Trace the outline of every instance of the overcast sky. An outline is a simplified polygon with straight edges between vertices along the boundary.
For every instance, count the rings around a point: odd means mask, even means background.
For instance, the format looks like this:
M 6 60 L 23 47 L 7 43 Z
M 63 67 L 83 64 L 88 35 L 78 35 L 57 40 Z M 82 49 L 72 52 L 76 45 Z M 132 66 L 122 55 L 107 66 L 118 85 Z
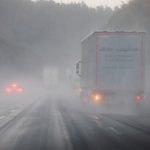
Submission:
M 126 3 L 130 0 L 53 0 L 56 2 L 70 3 L 71 2 L 80 2 L 84 1 L 87 5 L 91 7 L 95 7 L 101 5 L 107 6 L 105 5 L 112 7 L 112 8 L 116 6 L 121 6 L 119 5 L 123 2 Z

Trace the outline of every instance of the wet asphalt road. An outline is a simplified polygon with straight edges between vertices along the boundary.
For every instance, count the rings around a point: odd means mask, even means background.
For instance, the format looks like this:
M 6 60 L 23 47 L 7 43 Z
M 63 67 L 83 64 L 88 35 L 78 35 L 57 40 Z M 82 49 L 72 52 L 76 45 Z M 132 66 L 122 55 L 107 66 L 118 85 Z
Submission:
M 98 114 L 88 113 L 76 110 L 69 107 L 63 103 L 62 105 L 59 101 L 52 101 L 48 99 L 34 103 L 29 107 L 20 113 L 10 121 L 3 125 L 0 129 L 0 150 L 150 150 L 150 134 L 148 130 L 144 130 L 135 124 L 133 124 L 126 119 L 125 122 L 119 120 L 119 118 L 115 119 L 110 117 L 110 116 Z

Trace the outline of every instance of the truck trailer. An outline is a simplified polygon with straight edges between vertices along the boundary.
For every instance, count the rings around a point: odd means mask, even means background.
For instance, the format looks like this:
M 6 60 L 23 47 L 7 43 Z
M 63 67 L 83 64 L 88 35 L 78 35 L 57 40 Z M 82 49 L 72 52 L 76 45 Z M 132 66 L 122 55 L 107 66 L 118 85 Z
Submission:
M 82 44 L 81 60 L 76 67 L 76 71 L 80 77 L 80 83 L 81 89 L 80 96 L 82 101 L 86 103 L 99 104 L 102 110 L 116 110 L 124 111 L 122 110 L 128 111 L 137 109 L 144 99 L 145 83 L 145 32 L 140 32 L 132 31 L 134 32 L 124 31 L 98 31 L 89 35 L 82 41 L 81 46 Z

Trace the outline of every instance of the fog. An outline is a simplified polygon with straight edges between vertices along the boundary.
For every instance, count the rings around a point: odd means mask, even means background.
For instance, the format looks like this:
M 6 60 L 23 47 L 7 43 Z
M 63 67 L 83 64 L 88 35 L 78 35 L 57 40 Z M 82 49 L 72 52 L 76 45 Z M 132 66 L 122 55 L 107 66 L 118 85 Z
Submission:
M 20 70 L 25 71 L 32 72 L 33 67 L 35 72 L 41 73 L 41 69 L 46 65 L 52 65 L 66 68 L 71 67 L 72 69 L 74 63 L 79 59 L 80 55 L 80 42 L 83 37 L 95 28 L 98 28 L 106 23 L 112 12 L 110 8 L 103 9 L 103 7 L 96 10 L 88 7 L 84 4 L 77 4 L 63 5 L 57 4 L 51 1 L 48 2 L 44 1 L 40 1 L 35 3 L 27 0 L 23 1 L 13 0 L 14 1 L 6 0 L 0 0 L 1 14 L 1 23 L 0 32 L 1 38 L 0 42 L 1 48 L 1 56 L 4 56 L 1 60 L 1 64 L 5 67 L 9 67 Z M 101 24 L 101 19 L 103 21 Z M 84 20 L 81 19 L 84 18 Z
M 1 89 L 2 89 L 8 84 L 12 82 L 18 82 L 25 87 L 25 92 L 30 92 L 29 97 L 33 96 L 37 97 L 45 93 L 59 99 L 71 99 L 79 101 L 79 95 L 80 79 L 75 74 L 75 65 L 81 58 L 81 40 L 90 33 L 97 30 L 128 30 L 147 31 L 147 42 L 149 39 L 149 19 L 149 0 L 139 1 L 141 0 L 134 0 L 127 4 L 123 4 L 121 8 L 116 7 L 114 10 L 108 7 L 89 8 L 85 3 L 72 4 L 59 4 L 52 1 L 37 1 L 36 3 L 28 0 L 0 0 L 0 59 L 1 75 L 0 73 Z M 55 77 L 52 77 L 50 81 L 44 81 L 44 68 L 48 66 L 54 68 L 58 71 L 58 76 L 56 85 L 47 85 L 43 82 L 49 82 L 53 81 Z M 146 55 L 146 96 L 149 97 L 148 93 L 150 88 L 149 81 L 149 53 L 147 48 Z M 69 75 L 66 73 L 69 69 Z M 149 47 L 148 43 L 145 47 Z
M 100 150 L 123 150 L 127 149 L 132 150 L 150 150 L 150 78 L 150 54 L 149 50 L 150 42 L 150 0 L 130 0 L 128 4 L 122 2 L 121 6 L 113 8 L 100 6 L 96 8 L 90 8 L 84 2 L 65 4 L 63 2 L 57 3 L 51 0 L 11 0 L 0 0 L 0 150 L 45 150 L 49 149 L 60 150 Z

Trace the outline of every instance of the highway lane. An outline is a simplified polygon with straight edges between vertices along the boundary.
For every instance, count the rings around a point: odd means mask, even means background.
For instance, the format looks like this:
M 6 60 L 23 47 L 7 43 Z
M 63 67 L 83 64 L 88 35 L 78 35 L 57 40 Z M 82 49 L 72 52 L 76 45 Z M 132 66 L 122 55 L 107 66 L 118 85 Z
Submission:
M 150 150 L 150 137 L 149 133 L 144 132 L 127 124 L 122 121 L 119 121 L 106 115 L 97 114 L 91 113 L 82 112 L 72 108 L 65 104 L 65 102 L 48 99 L 39 101 L 26 108 L 23 112 L 19 113 L 16 117 L 0 128 L 0 150 L 55 150 L 135 150 Z
M 83 113 L 79 111 L 77 112 L 71 111 L 71 109 L 68 110 L 62 107 L 62 113 L 67 126 L 69 131 L 70 136 L 73 146 L 76 149 L 85 149 L 90 150 L 94 149 L 99 150 L 110 150 L 134 150 L 132 149 L 141 150 L 149 150 L 150 148 L 150 135 L 148 132 L 144 132 L 141 130 L 139 130 L 140 126 L 136 127 L 135 123 L 134 125 L 130 124 L 132 122 L 128 122 L 128 120 L 120 118 L 120 116 L 115 118 L 108 115 L 104 115 L 92 113 Z
M 0 129 L 0 150 L 30 150 L 37 149 L 35 150 L 54 149 L 66 149 L 66 147 L 70 147 L 68 143 L 69 139 L 66 135 L 64 126 L 62 123 L 59 111 L 57 110 L 56 103 L 55 103 L 48 99 L 43 101 L 41 98 L 41 101 L 38 101 L 29 107 L 27 108 L 21 113 L 2 127 Z M 65 142 L 63 141 L 67 141 L 67 143 Z
M 5 98 L 2 96 L 0 96 L 1 97 L 0 102 L 0 128 L 5 124 L 11 120 L 25 109 L 31 105 L 35 102 L 42 98 L 42 96 L 41 96 L 37 98 L 29 97 L 19 96 L 21 97 L 10 96 L 6 98 Z

